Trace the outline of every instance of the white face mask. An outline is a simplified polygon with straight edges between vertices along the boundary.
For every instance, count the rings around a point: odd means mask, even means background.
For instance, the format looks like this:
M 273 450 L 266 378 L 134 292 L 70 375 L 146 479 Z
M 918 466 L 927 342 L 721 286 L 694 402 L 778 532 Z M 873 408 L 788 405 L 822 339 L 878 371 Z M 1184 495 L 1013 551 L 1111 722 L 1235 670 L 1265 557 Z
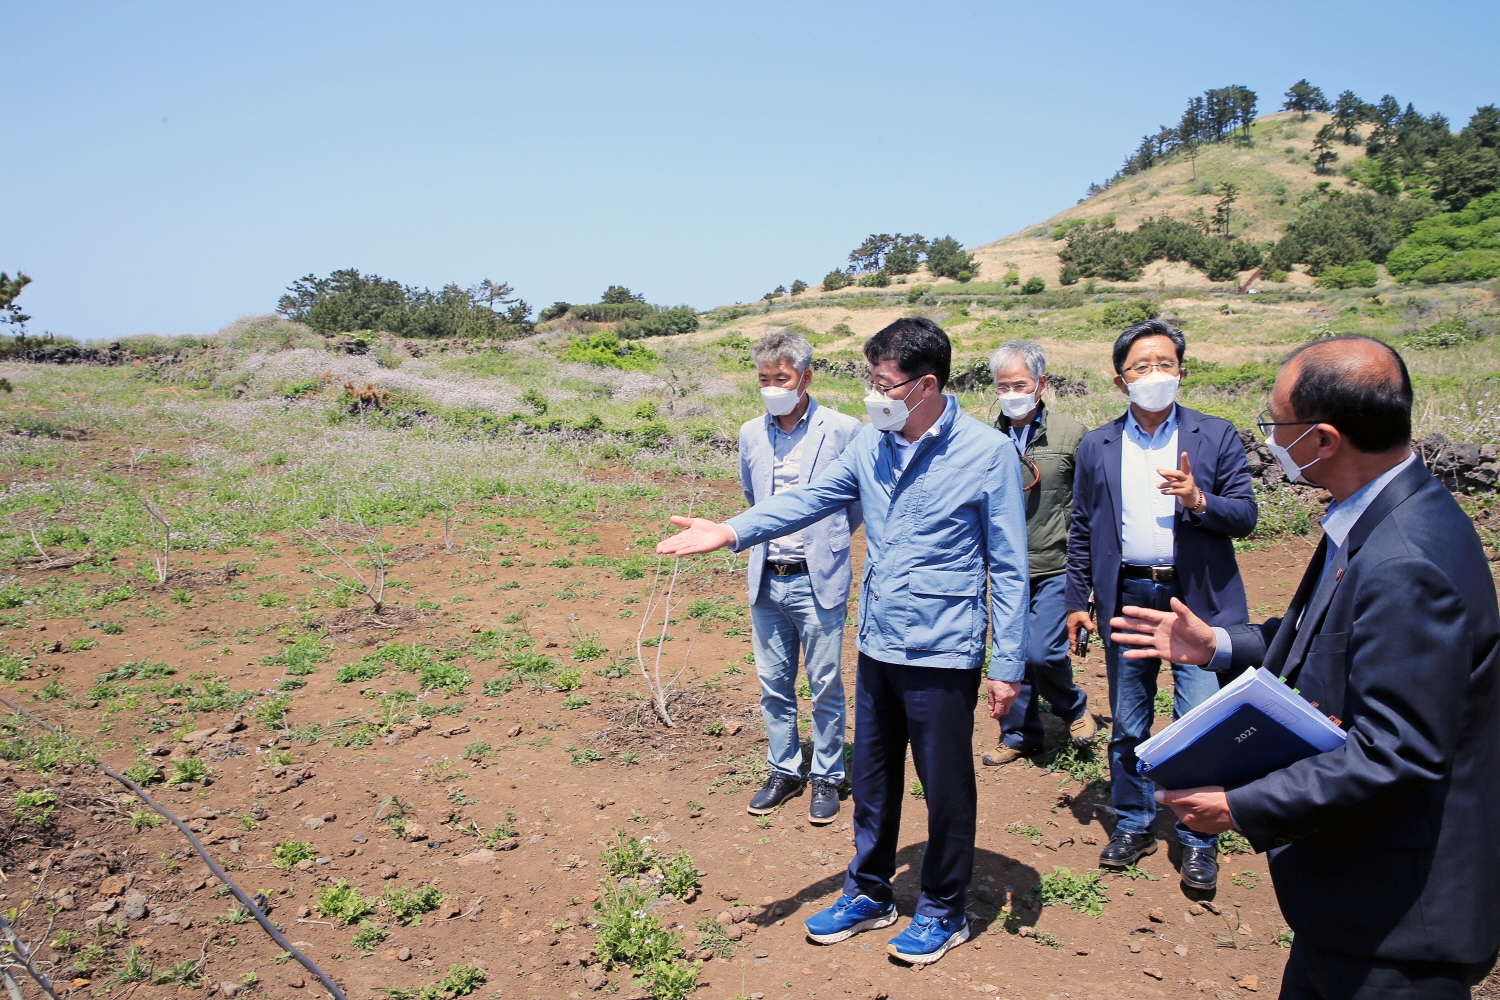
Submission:
M 768 386 L 760 389 L 763 402 L 768 413 L 778 417 L 790 414 L 796 407 L 801 397 L 799 392 L 780 387 Z
M 1024 417 L 1034 409 L 1036 404 L 1037 392 L 1025 393 L 1012 392 L 1003 393 L 998 396 L 1000 408 L 1006 418 L 1017 419 Z
M 1316 458 L 1306 466 L 1301 466 L 1290 456 L 1289 448 L 1295 445 L 1317 428 L 1311 427 L 1288 446 L 1282 446 L 1274 441 L 1274 436 L 1268 436 L 1265 440 L 1265 444 L 1281 467 L 1288 482 L 1310 484 L 1303 476 L 1303 472 L 1321 459 Z
M 1178 377 L 1168 375 L 1158 370 L 1154 370 L 1138 380 L 1127 384 L 1127 390 L 1131 402 L 1150 412 L 1158 412 L 1168 408 L 1174 403 L 1180 384 Z
M 905 426 L 911 412 L 904 400 L 894 400 L 872 390 L 864 399 L 865 404 L 872 423 L 880 431 L 899 431 Z

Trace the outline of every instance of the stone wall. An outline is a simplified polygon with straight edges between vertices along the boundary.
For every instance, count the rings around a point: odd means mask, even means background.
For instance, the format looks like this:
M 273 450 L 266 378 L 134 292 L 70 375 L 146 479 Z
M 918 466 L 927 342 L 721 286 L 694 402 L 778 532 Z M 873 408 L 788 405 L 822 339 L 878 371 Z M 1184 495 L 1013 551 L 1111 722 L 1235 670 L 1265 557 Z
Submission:
M 1465 493 L 1494 492 L 1500 479 L 1500 450 L 1494 445 L 1479 445 L 1452 441 L 1442 433 L 1433 433 L 1414 440 L 1413 447 L 1435 476 L 1452 491 Z M 1239 434 L 1245 448 L 1252 477 L 1266 486 L 1285 484 L 1285 477 L 1267 447 L 1254 431 L 1240 429 Z

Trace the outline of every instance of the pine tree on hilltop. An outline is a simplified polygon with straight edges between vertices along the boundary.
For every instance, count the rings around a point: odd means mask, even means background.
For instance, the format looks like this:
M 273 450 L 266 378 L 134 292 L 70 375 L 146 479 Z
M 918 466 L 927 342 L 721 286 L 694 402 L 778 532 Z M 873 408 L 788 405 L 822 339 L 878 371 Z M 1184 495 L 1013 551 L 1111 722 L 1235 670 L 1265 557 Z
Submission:
M 1303 120 L 1312 112 L 1325 112 L 1329 110 L 1329 104 L 1320 88 L 1313 86 L 1304 78 L 1296 83 L 1284 94 L 1285 100 L 1282 110 L 1299 112 Z
M 1369 120 L 1375 109 L 1361 100 L 1352 91 L 1346 90 L 1336 98 L 1332 111 L 1334 128 L 1343 131 L 1342 140 L 1346 145 L 1354 142 L 1353 131 L 1357 126 Z

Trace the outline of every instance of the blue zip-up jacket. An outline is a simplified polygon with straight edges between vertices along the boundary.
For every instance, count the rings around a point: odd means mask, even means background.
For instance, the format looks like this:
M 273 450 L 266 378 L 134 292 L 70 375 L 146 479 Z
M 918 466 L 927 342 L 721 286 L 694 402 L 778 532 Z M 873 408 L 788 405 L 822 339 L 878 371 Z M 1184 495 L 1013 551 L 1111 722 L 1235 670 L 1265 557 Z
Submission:
M 1021 478 L 1014 445 L 1001 433 L 963 414 L 955 396 L 945 395 L 945 411 L 935 425 L 936 433 L 919 439 L 898 479 L 894 472 L 896 455 L 890 434 L 866 425 L 837 460 L 807 485 L 773 496 L 727 522 L 737 535 L 736 551 L 800 529 L 856 501 L 863 506 L 868 548 L 859 605 L 858 649 L 879 661 L 923 667 L 974 669 L 983 666 L 987 629 L 993 631 L 989 678 L 1017 682 L 1025 673 L 1028 619 L 1028 549 Z M 985 614 L 986 580 L 989 584 L 989 615 Z

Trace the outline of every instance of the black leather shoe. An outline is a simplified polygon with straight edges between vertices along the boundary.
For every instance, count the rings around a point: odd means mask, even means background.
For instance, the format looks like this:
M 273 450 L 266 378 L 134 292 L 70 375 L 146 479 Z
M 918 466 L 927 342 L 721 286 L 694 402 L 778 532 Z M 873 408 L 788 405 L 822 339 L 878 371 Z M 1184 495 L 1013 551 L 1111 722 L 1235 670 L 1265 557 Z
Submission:
M 1217 852 L 1215 847 L 1192 847 L 1184 845 L 1181 861 L 1180 872 L 1182 884 L 1187 887 L 1202 890 L 1212 890 L 1216 888 L 1218 872 Z
M 810 783 L 811 791 L 809 806 L 809 822 L 818 825 L 826 824 L 832 822 L 839 810 L 838 782 L 825 778 L 813 778 Z
M 778 773 L 773 772 L 760 791 L 755 794 L 748 807 L 749 814 L 759 815 L 771 813 L 787 800 L 801 794 L 804 787 L 803 783 Z
M 1157 849 L 1156 840 L 1150 832 L 1137 834 L 1117 832 L 1101 853 L 1099 863 L 1102 867 L 1115 868 L 1124 868 L 1136 863 L 1142 858 L 1154 853 Z

